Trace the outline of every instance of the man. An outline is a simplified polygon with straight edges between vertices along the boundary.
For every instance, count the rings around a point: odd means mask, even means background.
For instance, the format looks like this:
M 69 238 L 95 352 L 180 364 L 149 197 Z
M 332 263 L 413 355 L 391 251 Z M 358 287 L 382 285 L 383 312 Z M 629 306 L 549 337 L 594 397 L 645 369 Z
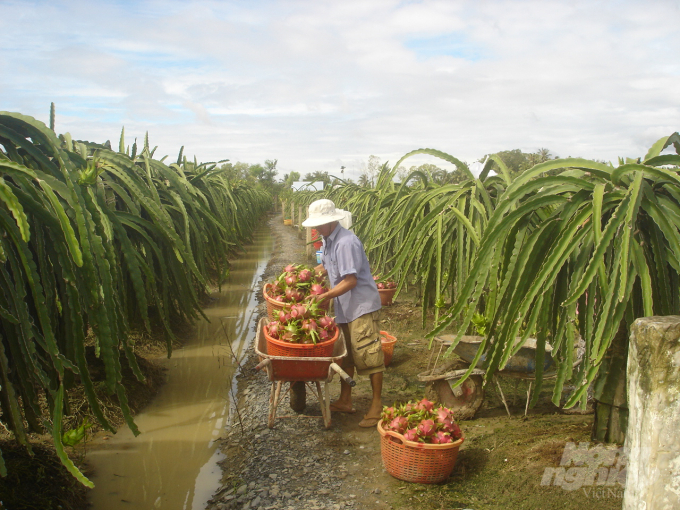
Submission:
M 344 217 L 344 213 L 336 211 L 335 205 L 331 200 L 324 199 L 313 202 L 309 207 L 309 217 L 301 224 L 306 227 L 314 227 L 323 237 L 324 243 L 320 265 L 316 269 L 327 274 L 331 289 L 317 298 L 321 301 L 334 299 L 335 320 L 343 332 L 348 352 L 342 363 L 342 367 L 352 378 L 356 369 L 359 375 L 369 375 L 372 387 L 372 400 L 368 411 L 358 425 L 362 427 L 373 427 L 378 423 L 382 409 L 381 397 L 384 366 L 384 360 L 380 338 L 378 317 L 381 306 L 381 300 L 371 273 L 368 260 L 361 242 L 355 234 L 340 225 L 339 221 Z M 351 387 L 341 380 L 341 393 L 337 401 L 331 404 L 331 411 L 353 413 Z

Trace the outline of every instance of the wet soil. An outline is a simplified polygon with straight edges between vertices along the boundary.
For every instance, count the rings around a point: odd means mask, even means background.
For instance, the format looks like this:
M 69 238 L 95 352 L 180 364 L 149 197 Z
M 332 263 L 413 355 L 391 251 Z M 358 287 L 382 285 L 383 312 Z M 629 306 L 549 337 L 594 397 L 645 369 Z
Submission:
M 577 490 L 566 490 L 551 483 L 541 485 L 546 468 L 558 468 L 566 442 L 588 442 L 592 425 L 592 414 L 566 413 L 551 403 L 552 385 L 546 381 L 538 405 L 524 414 L 528 381 L 501 379 L 501 387 L 509 407 L 509 417 L 496 386 L 487 385 L 482 406 L 472 419 L 459 422 L 465 438 L 451 476 L 441 484 L 418 484 L 401 481 L 391 476 L 384 468 L 381 456 L 380 436 L 376 429 L 361 428 L 357 425 L 370 405 L 370 379 L 358 375 L 353 394 L 356 414 L 333 413 L 330 429 L 324 429 L 319 403 L 307 389 L 307 408 L 301 413 L 294 412 L 286 401 L 280 404 L 273 429 L 267 426 L 271 382 L 264 373 L 255 370 L 257 360 L 252 350 L 238 378 L 238 413 L 234 415 L 221 440 L 226 459 L 222 464 L 223 482 L 208 506 L 209 510 L 246 509 L 306 509 L 313 510 L 417 508 L 448 509 L 542 509 L 621 508 L 623 487 L 583 487 Z M 383 404 L 388 405 L 433 395 L 418 377 L 433 362 L 416 297 L 403 292 L 391 306 L 382 308 L 382 328 L 397 338 L 392 361 L 384 375 Z M 312 262 L 306 258 L 303 233 L 284 225 L 281 216 L 273 216 L 270 221 L 275 242 L 274 255 L 262 277 L 262 285 L 277 276 L 288 263 Z M 331 402 L 339 393 L 339 380 L 336 376 L 331 385 Z M 266 317 L 266 307 L 262 302 L 258 317 Z

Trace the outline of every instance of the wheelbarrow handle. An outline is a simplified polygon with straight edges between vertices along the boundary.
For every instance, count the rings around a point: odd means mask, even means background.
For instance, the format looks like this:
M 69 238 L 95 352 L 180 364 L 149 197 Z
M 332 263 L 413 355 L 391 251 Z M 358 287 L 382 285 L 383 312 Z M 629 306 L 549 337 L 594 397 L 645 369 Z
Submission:
M 271 361 L 273 361 L 269 358 L 265 358 L 259 363 L 255 366 L 255 369 L 259 371 L 260 370 L 271 364 Z
M 335 372 L 339 374 L 339 375 L 350 387 L 354 387 L 356 385 L 356 381 L 353 380 L 337 363 L 333 362 L 329 365 Z

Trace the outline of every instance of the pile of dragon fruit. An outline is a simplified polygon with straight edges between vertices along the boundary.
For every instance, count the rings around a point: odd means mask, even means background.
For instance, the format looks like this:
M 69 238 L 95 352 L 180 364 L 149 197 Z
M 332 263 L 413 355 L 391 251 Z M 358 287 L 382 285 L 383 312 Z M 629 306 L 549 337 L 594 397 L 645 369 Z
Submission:
M 278 320 L 270 321 L 266 327 L 267 332 L 272 338 L 293 343 L 314 344 L 332 339 L 336 332 L 337 327 L 334 318 L 330 317 L 322 307 L 314 300 L 307 302 L 284 306 L 278 313 Z
M 435 407 L 434 403 L 426 399 L 422 399 L 418 402 L 409 401 L 409 402 L 391 407 L 384 407 L 381 416 L 383 430 L 390 430 L 402 435 L 408 441 L 436 444 L 443 444 L 455 442 L 462 437 L 462 433 L 455 421 L 453 411 L 443 406 Z
M 316 272 L 313 267 L 302 264 L 290 264 L 285 267 L 283 271 L 268 288 L 268 295 L 273 299 L 280 302 L 292 304 L 302 302 L 306 297 L 323 294 L 328 291 L 328 286 L 324 275 Z

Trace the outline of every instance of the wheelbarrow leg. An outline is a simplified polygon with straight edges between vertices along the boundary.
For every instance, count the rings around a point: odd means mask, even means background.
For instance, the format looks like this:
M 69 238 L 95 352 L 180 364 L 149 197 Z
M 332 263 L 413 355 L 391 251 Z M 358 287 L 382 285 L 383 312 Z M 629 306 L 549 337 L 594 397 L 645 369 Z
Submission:
M 276 416 L 277 407 L 281 391 L 282 381 L 275 382 L 277 383 L 272 382 L 270 400 L 270 404 L 268 420 L 268 427 L 273 429 Z
M 328 382 L 324 382 L 324 390 L 323 394 L 321 388 L 321 384 L 319 381 L 315 381 L 317 394 L 321 409 L 325 428 L 329 429 L 331 425 L 331 415 L 330 408 Z
M 529 384 L 527 394 L 527 399 L 526 403 L 524 416 L 526 417 L 527 416 L 530 399 L 531 395 L 532 381 L 529 381 Z
M 508 416 L 511 416 L 505 397 L 499 382 L 498 377 L 494 374 L 493 378 L 496 383 L 497 386 L 499 391 Z

